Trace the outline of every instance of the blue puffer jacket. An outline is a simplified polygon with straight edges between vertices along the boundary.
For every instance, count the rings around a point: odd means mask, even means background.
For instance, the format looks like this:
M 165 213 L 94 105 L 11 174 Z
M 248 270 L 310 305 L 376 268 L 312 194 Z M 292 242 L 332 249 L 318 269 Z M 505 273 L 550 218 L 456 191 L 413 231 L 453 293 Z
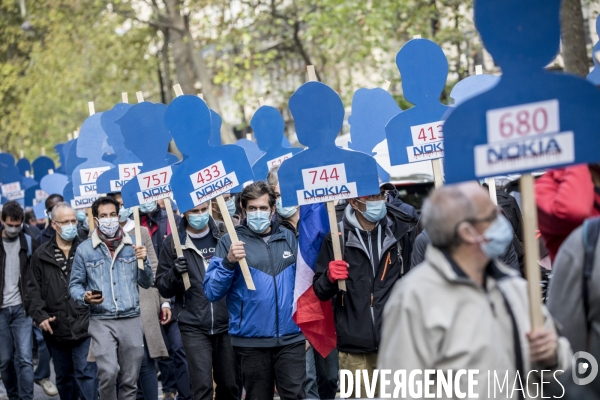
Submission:
M 139 295 L 138 285 L 145 289 L 151 287 L 153 282 L 153 272 L 148 257 L 144 264 L 144 270 L 139 269 L 132 244 L 135 238 L 129 236 L 125 233 L 121 243 L 115 251 L 114 257 L 112 257 L 108 248 L 94 231 L 91 237 L 78 246 L 72 265 L 69 291 L 72 298 L 80 305 L 88 305 L 91 319 L 111 319 L 135 317 L 140 316 Z M 101 290 L 104 298 L 103 303 L 96 305 L 89 305 L 84 302 L 85 291 Z
M 238 263 L 233 264 L 226 258 L 232 241 L 228 234 L 224 235 L 217 246 L 215 255 L 212 259 L 205 276 L 204 288 L 207 298 L 213 303 L 227 295 L 227 303 L 229 314 L 229 331 L 234 346 L 247 347 L 270 347 L 286 345 L 305 339 L 292 319 L 296 266 L 297 239 L 293 233 L 272 221 L 271 228 L 271 235 L 266 244 L 263 238 L 244 225 L 237 226 L 236 230 L 239 240 L 245 243 L 246 258 L 256 290 L 252 291 L 248 290 Z

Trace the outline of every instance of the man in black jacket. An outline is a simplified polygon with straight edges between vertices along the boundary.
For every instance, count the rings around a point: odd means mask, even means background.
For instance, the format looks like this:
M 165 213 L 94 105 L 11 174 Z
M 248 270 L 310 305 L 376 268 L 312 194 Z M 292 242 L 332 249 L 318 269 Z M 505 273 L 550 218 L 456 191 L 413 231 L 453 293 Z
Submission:
M 313 279 L 313 288 L 318 298 L 323 301 L 330 300 L 335 296 L 334 315 L 336 327 L 340 369 L 357 370 L 368 370 L 371 377 L 377 366 L 377 355 L 381 333 L 382 312 L 394 285 L 408 270 L 403 258 L 402 239 L 415 227 L 417 219 L 386 203 L 387 193 L 383 184 L 381 193 L 373 196 L 350 199 L 344 213 L 340 227 L 343 261 L 334 261 L 331 234 L 327 235 L 317 260 L 316 273 Z M 339 291 L 337 280 L 346 280 L 347 291 Z M 362 382 L 362 394 L 366 393 Z
M 236 381 L 236 366 L 235 357 L 228 332 L 229 322 L 229 315 L 225 298 L 213 304 L 207 299 L 203 289 L 205 273 L 220 238 L 218 227 L 209 214 L 210 203 L 204 203 L 186 212 L 179 226 L 178 233 L 185 257 L 177 258 L 172 235 L 168 236 L 164 242 L 157 269 L 156 286 L 162 296 L 168 298 L 175 297 L 175 308 L 174 315 L 177 320 L 186 354 L 192 387 L 192 398 L 196 400 L 209 400 L 213 398 L 213 377 L 216 384 L 216 398 L 233 400 L 240 397 Z M 182 278 L 182 273 L 188 273 L 191 286 L 186 292 Z
M 55 235 L 34 252 L 30 268 L 26 277 L 26 292 L 25 297 L 28 310 L 37 326 L 43 330 L 46 344 L 52 357 L 55 368 L 57 388 L 61 399 L 76 399 L 78 394 L 83 400 L 91 400 L 97 397 L 97 364 L 86 361 L 91 341 L 88 332 L 89 313 L 87 307 L 78 305 L 70 298 L 68 288 L 72 261 L 80 241 L 77 235 L 77 216 L 68 203 L 61 202 L 53 206 L 51 218 Z

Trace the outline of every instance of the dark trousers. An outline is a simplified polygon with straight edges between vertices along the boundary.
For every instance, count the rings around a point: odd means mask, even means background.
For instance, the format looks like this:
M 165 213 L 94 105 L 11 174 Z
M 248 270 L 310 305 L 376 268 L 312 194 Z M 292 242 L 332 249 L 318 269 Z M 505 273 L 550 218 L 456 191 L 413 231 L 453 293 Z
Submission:
M 334 399 L 338 388 L 338 380 L 339 362 L 337 349 L 333 349 L 328 356 L 324 359 L 314 348 L 308 351 L 314 351 L 315 362 L 316 366 L 318 388 L 320 399 Z
M 169 353 L 169 359 L 161 359 L 157 362 L 161 373 L 162 392 L 178 393 L 178 400 L 191 400 L 191 389 L 185 350 L 182 343 L 179 327 L 177 322 L 173 322 L 163 326 L 163 337 Z
M 216 384 L 215 395 L 216 400 L 237 400 L 239 396 L 236 375 L 237 370 L 235 357 L 230 337 L 227 332 L 214 335 L 208 335 L 202 332 L 196 327 L 180 323 L 180 331 L 187 358 L 189 373 L 193 378 L 191 382 L 193 400 L 213 400 L 213 379 Z
M 241 363 L 242 380 L 246 391 L 246 400 L 257 400 L 272 399 L 274 395 L 274 381 L 276 384 L 281 400 L 305 399 L 305 391 L 304 386 L 306 379 L 305 341 L 303 340 L 286 346 L 264 348 L 234 347 L 235 352 Z
M 98 389 L 97 370 L 96 363 L 88 362 L 87 358 L 90 346 L 91 337 L 78 340 L 59 341 L 46 338 L 46 344 L 52 358 L 56 375 L 56 384 L 59 394 L 61 400 L 76 400 L 80 398 L 84 400 L 98 399 Z
M 145 337 L 144 338 L 144 358 L 143 358 L 138 379 L 137 399 L 158 399 L 158 381 L 156 368 L 154 359 L 151 359 Z

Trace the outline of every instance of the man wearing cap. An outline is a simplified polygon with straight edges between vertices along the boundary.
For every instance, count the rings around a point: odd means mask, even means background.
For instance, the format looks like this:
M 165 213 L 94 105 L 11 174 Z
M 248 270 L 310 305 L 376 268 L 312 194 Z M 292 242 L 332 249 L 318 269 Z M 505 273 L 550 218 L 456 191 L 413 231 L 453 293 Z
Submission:
M 334 313 L 340 369 L 357 370 L 368 370 L 370 375 L 376 369 L 383 310 L 395 283 L 405 274 L 408 267 L 402 259 L 402 238 L 413 229 L 417 220 L 386 202 L 388 184 L 382 184 L 380 193 L 372 196 L 350 199 L 344 211 L 342 221 L 338 224 L 342 249 L 342 260 L 334 260 L 331 234 L 327 235 L 317 260 L 316 273 L 313 279 L 313 288 L 318 298 L 323 301 L 330 300 L 335 296 Z M 340 280 L 346 280 L 347 291 L 342 291 L 337 288 Z M 366 393 L 363 385 L 361 393 Z

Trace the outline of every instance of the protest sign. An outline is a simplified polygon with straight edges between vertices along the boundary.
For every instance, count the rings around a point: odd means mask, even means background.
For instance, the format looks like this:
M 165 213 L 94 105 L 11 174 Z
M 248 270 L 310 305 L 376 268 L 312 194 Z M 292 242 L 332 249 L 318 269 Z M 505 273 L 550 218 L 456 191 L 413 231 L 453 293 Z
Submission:
M 443 176 L 440 159 L 444 156 L 443 116 L 450 108 L 440 102 L 440 97 L 444 89 L 448 72 L 448 62 L 442 49 L 435 43 L 427 39 L 415 38 L 406 43 L 400 50 L 396 57 L 396 63 L 402 78 L 402 85 L 404 97 L 415 106 L 390 119 L 385 129 L 388 142 L 391 166 L 428 160 L 432 161 L 434 180 L 436 187 L 442 186 Z
M 244 149 L 245 153 L 250 165 L 253 165 L 263 154 L 264 156 L 264 152 L 260 150 L 257 144 L 253 141 L 245 138 L 235 141 L 234 145 L 238 146 Z
M 309 81 L 298 88 L 289 101 L 290 110 L 294 118 L 295 126 L 299 142 L 308 148 L 281 163 L 278 174 L 283 206 L 290 206 L 319 203 L 327 203 L 335 260 L 341 260 L 342 258 L 335 215 L 334 200 L 347 199 L 378 194 L 379 190 L 377 167 L 375 160 L 367 154 L 350 150 L 341 149 L 335 145 L 335 140 L 342 126 L 344 117 L 344 106 L 338 94 L 331 87 L 317 81 L 313 66 L 309 66 Z M 346 290 L 345 281 L 338 281 L 339 289 Z
M 251 168 L 244 151 L 240 147 L 233 145 L 210 146 L 209 139 L 211 132 L 211 113 L 205 102 L 197 96 L 179 94 L 168 106 L 165 115 L 165 122 L 184 158 L 177 166 L 171 180 L 171 186 L 181 212 L 185 212 L 213 199 L 217 200 L 229 234 L 233 242 L 239 241 L 223 199 L 222 194 L 240 192 L 243 188 L 243 184 L 254 179 Z M 250 291 L 255 289 L 246 260 L 242 259 L 239 263 L 247 286 Z
M 1 203 L 4 204 L 8 201 L 17 201 L 22 205 L 24 205 L 25 195 L 25 191 L 22 187 L 22 177 L 18 169 L 15 164 L 15 160 L 13 156 L 7 153 L 0 153 L 0 158 L 3 162 L 0 165 L 0 183 Z
M 594 64 L 594 68 L 592 70 L 587 76 L 588 81 L 596 86 L 600 86 L 600 63 L 596 55 L 600 52 L 600 39 L 594 46 L 592 50 L 592 59 Z M 596 20 L 596 33 L 600 35 L 600 14 Z
M 222 119 L 220 115 L 214 110 L 210 109 L 211 117 L 211 130 L 209 140 L 209 144 L 212 146 L 217 146 L 222 145 L 221 132 Z
M 503 71 L 499 83 L 488 91 L 462 103 L 449 114 L 445 123 L 446 181 L 451 183 L 510 173 L 524 173 L 545 168 L 559 167 L 576 163 L 592 163 L 600 160 L 598 129 L 600 125 L 600 93 L 594 85 L 575 75 L 545 71 L 544 67 L 558 54 L 560 43 L 560 0 L 549 0 L 542 2 L 515 0 L 496 2 L 477 0 L 475 4 L 475 22 L 486 48 Z M 525 255 L 533 328 L 539 328 L 543 323 L 539 277 L 539 250 L 536 238 L 537 216 L 532 176 L 525 173 L 520 182 L 524 223 Z
M 281 165 L 282 161 L 291 157 L 301 151 L 301 148 L 289 147 L 282 146 L 282 140 L 284 136 L 285 123 L 279 111 L 273 107 L 264 105 L 256 111 L 251 120 L 250 124 L 253 130 L 259 149 L 265 153 L 252 164 L 252 171 L 256 180 L 265 180 L 269 171 L 274 167 Z
M 26 158 L 25 157 L 21 157 L 16 164 L 17 167 L 21 175 L 25 177 L 29 172 L 30 174 L 32 169 L 30 161 Z
M 114 166 L 101 158 L 109 148 L 106 145 L 106 135 L 101 125 L 101 118 L 103 113 L 94 113 L 93 103 L 89 103 L 90 109 L 90 117 L 87 118 L 82 125 L 76 145 L 76 153 L 77 157 L 84 158 L 84 162 L 76 166 L 72 174 L 73 199 L 71 202 L 73 209 L 89 208 L 96 199 L 104 195 L 97 191 L 96 181 L 101 174 Z M 88 216 L 91 222 L 93 218 L 89 212 Z
M 369 89 L 361 88 L 356 91 L 353 97 L 351 114 L 348 118 L 348 122 L 350 126 L 350 140 L 348 144 L 348 148 L 353 150 L 362 152 L 375 157 L 374 147 L 386 139 L 385 127 L 391 118 L 402 112 L 402 110 L 397 104 L 393 97 L 386 89 L 380 88 Z M 386 182 L 390 181 L 390 175 L 378 162 L 377 166 L 379 176 L 381 181 Z M 385 84 L 389 87 L 389 81 Z

